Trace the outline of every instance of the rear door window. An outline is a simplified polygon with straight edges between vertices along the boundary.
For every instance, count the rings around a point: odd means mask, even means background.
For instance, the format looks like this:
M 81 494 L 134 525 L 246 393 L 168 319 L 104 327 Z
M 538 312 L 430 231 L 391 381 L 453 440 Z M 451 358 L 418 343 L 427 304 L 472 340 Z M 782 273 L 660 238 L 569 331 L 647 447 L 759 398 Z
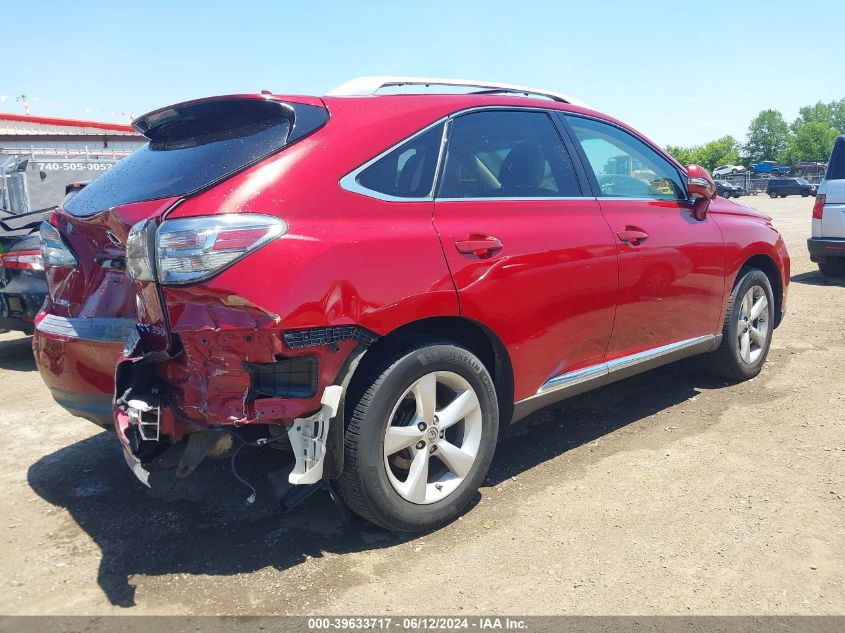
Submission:
M 295 113 L 301 113 L 302 122 L 314 130 L 326 121 L 325 109 L 313 106 L 249 99 L 235 99 L 204 102 L 179 106 L 156 112 L 141 120 L 150 141 L 96 179 L 65 204 L 65 209 L 73 215 L 87 216 L 108 208 L 134 202 L 194 193 L 224 179 L 281 149 L 286 145 L 294 124 L 300 136 L 305 134 Z
M 578 197 L 582 195 L 571 159 L 549 115 L 545 112 L 512 110 L 477 112 L 456 117 L 451 125 L 446 158 L 437 198 L 525 198 Z

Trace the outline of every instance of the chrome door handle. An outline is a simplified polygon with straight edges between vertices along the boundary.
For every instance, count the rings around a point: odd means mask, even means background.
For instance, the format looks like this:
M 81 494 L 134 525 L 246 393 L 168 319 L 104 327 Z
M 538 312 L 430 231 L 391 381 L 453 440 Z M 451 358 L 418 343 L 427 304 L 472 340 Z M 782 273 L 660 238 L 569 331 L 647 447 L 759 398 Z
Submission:
M 620 241 L 628 243 L 634 246 L 640 245 L 642 243 L 649 237 L 645 231 L 632 227 L 626 227 L 625 230 L 617 232 L 617 235 Z
M 502 241 L 495 237 L 477 238 L 473 239 L 464 240 L 455 242 L 456 249 L 463 254 L 470 254 L 479 257 L 487 257 L 504 248 Z

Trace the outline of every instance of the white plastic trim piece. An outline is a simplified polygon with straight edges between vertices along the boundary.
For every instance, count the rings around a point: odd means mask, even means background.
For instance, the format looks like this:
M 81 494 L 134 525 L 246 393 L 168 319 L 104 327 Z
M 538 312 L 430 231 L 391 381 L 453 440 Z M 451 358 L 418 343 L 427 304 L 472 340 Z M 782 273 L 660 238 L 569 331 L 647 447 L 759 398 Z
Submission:
M 409 85 L 424 86 L 442 86 L 467 87 L 543 96 L 553 100 L 579 106 L 586 107 L 585 103 L 566 94 L 548 90 L 498 82 L 446 78 L 399 76 L 364 76 L 349 81 L 329 91 L 326 96 L 372 96 L 384 87 L 396 87 Z
M 340 400 L 343 390 L 342 386 L 332 385 L 325 388 L 321 400 L 322 405 L 320 411 L 313 415 L 306 418 L 296 418 L 288 433 L 296 462 L 289 476 L 289 482 L 294 485 L 303 485 L 316 483 L 322 478 L 327 438 L 331 419 L 337 414 Z

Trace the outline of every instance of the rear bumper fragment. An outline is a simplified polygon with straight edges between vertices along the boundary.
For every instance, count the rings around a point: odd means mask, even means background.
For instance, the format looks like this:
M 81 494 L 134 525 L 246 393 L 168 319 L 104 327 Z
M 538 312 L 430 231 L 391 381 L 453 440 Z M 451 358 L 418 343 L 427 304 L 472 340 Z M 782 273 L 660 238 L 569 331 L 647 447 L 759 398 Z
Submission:
M 845 238 L 809 238 L 807 244 L 811 261 L 818 263 L 823 262 L 829 258 L 845 257 Z
M 44 334 L 86 341 L 107 342 L 123 344 L 131 332 L 136 329 L 137 320 L 133 318 L 74 318 L 62 317 L 50 314 L 46 314 L 37 324 L 37 330 Z
M 72 415 L 86 419 L 104 428 L 113 428 L 113 400 L 111 394 L 100 394 L 78 393 L 66 391 L 54 387 L 50 388 L 51 394 L 55 401 Z
M 114 370 L 125 340 L 135 326 L 135 319 L 106 318 L 69 318 L 43 313 L 36 322 L 33 343 L 34 356 L 41 375 L 57 403 L 74 415 L 90 420 L 103 427 L 112 427 L 113 421 Z

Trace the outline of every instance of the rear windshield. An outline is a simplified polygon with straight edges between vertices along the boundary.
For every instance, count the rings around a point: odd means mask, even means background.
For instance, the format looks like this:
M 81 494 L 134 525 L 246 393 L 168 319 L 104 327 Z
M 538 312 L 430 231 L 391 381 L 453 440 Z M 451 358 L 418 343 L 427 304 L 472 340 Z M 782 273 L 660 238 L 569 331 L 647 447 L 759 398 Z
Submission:
M 845 136 L 839 136 L 836 141 L 830 159 L 825 179 L 830 180 L 838 180 L 845 179 Z
M 73 215 L 87 216 L 108 208 L 133 202 L 190 194 L 222 180 L 283 148 L 288 141 L 294 122 L 294 110 L 290 105 L 272 101 L 245 99 L 231 99 L 178 106 L 153 113 L 142 118 L 137 124 L 151 140 L 91 183 L 65 204 L 65 209 Z M 303 108 L 323 110 L 312 106 L 298 106 Z

